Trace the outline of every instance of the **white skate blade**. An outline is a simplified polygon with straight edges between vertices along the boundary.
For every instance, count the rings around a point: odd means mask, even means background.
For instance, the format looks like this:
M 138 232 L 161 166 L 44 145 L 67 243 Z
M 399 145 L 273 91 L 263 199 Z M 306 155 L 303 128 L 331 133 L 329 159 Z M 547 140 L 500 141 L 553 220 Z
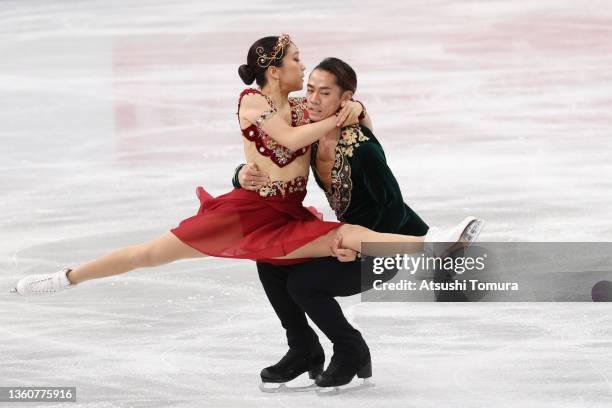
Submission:
M 355 383 L 350 383 L 345 385 L 333 387 L 320 387 L 316 390 L 317 396 L 333 396 L 342 394 L 352 392 L 363 390 L 369 388 L 375 387 L 375 383 L 370 382 L 370 378 L 366 378 L 359 382 Z
M 290 393 L 305 392 L 314 391 L 320 388 L 316 384 L 312 384 L 307 386 L 287 386 L 286 383 L 264 383 L 262 382 L 259 386 L 260 391 L 267 393 Z
M 9 293 L 18 293 L 17 289 L 15 288 L 13 288 L 9 290 Z

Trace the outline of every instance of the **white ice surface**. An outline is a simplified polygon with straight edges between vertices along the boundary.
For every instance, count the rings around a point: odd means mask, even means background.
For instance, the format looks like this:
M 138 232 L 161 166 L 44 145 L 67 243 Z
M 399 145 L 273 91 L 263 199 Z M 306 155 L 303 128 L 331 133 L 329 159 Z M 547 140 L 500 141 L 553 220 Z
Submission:
M 113 249 L 151 239 L 196 212 L 195 186 L 202 185 L 215 195 L 228 191 L 233 169 L 243 156 L 235 113 L 238 93 L 244 87 L 236 74 L 250 44 L 260 36 L 291 32 L 308 69 L 327 56 L 338 56 L 353 65 L 359 76 L 358 98 L 365 103 L 408 203 L 431 225 L 447 225 L 471 213 L 488 220 L 482 240 L 517 241 L 612 241 L 612 134 L 612 1 L 398 1 L 374 6 L 369 2 L 296 2 L 116 1 L 4 1 L 0 3 L 0 289 L 0 386 L 77 386 L 78 407 L 259 407 L 263 406 L 416 407 L 609 407 L 612 403 L 612 351 L 610 306 L 602 304 L 499 304 L 361 303 L 358 296 L 340 300 L 351 320 L 361 329 L 372 350 L 376 388 L 326 399 L 313 395 L 266 395 L 257 390 L 259 369 L 276 361 L 286 350 L 283 331 L 265 297 L 252 262 L 212 259 L 187 261 L 90 282 L 64 295 L 41 299 L 24 299 L 5 293 L 21 277 L 83 262 Z M 323 210 L 328 219 L 334 216 L 313 181 L 306 202 Z

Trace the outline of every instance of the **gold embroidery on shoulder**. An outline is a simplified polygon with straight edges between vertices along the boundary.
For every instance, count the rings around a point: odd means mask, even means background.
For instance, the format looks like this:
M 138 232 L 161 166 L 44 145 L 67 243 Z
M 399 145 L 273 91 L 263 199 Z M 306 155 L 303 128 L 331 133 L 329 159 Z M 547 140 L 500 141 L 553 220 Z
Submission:
M 354 147 L 359 147 L 359 142 L 366 141 L 370 139 L 364 135 L 359 125 L 354 125 L 346 127 L 342 130 L 341 137 L 339 140 L 338 145 L 342 147 L 343 154 L 349 157 L 353 157 Z
M 348 148 L 354 145 L 358 148 L 360 142 L 366 141 L 370 139 L 362 132 L 360 125 L 352 125 L 347 127 L 343 128 L 339 142 L 339 143 Z

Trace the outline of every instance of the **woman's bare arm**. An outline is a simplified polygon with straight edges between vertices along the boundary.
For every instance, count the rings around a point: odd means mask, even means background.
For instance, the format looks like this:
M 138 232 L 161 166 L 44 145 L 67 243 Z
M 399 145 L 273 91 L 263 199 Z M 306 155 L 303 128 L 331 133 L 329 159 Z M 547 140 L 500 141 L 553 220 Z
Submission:
M 288 124 L 279 116 L 275 114 L 261 122 L 260 127 L 271 137 L 279 143 L 289 149 L 294 151 L 306 146 L 308 146 L 322 137 L 328 132 L 336 128 L 336 116 L 332 116 L 318 122 L 296 127 L 293 127 Z M 244 95 L 241 105 L 239 115 L 250 123 L 255 124 L 262 114 L 271 110 L 271 108 L 266 100 L 262 95 L 255 94 Z

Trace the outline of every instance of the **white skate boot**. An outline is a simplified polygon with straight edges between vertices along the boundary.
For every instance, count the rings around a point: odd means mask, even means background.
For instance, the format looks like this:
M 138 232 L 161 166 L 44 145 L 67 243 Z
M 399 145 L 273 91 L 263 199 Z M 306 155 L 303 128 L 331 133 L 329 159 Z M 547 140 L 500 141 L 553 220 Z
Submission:
M 429 229 L 425 237 L 425 252 L 430 255 L 438 257 L 443 257 L 451 251 L 458 245 L 462 245 L 466 248 L 470 246 L 477 238 L 481 231 L 484 225 L 484 221 L 478 219 L 472 216 L 466 218 L 455 227 L 449 230 L 441 230 L 435 227 Z
M 23 296 L 31 296 L 46 295 L 60 292 L 73 287 L 77 285 L 70 283 L 66 275 L 71 269 L 69 268 L 64 268 L 57 272 L 49 274 L 44 274 L 30 275 L 23 278 L 18 282 L 16 288 L 10 290 L 11 293 L 17 293 Z

